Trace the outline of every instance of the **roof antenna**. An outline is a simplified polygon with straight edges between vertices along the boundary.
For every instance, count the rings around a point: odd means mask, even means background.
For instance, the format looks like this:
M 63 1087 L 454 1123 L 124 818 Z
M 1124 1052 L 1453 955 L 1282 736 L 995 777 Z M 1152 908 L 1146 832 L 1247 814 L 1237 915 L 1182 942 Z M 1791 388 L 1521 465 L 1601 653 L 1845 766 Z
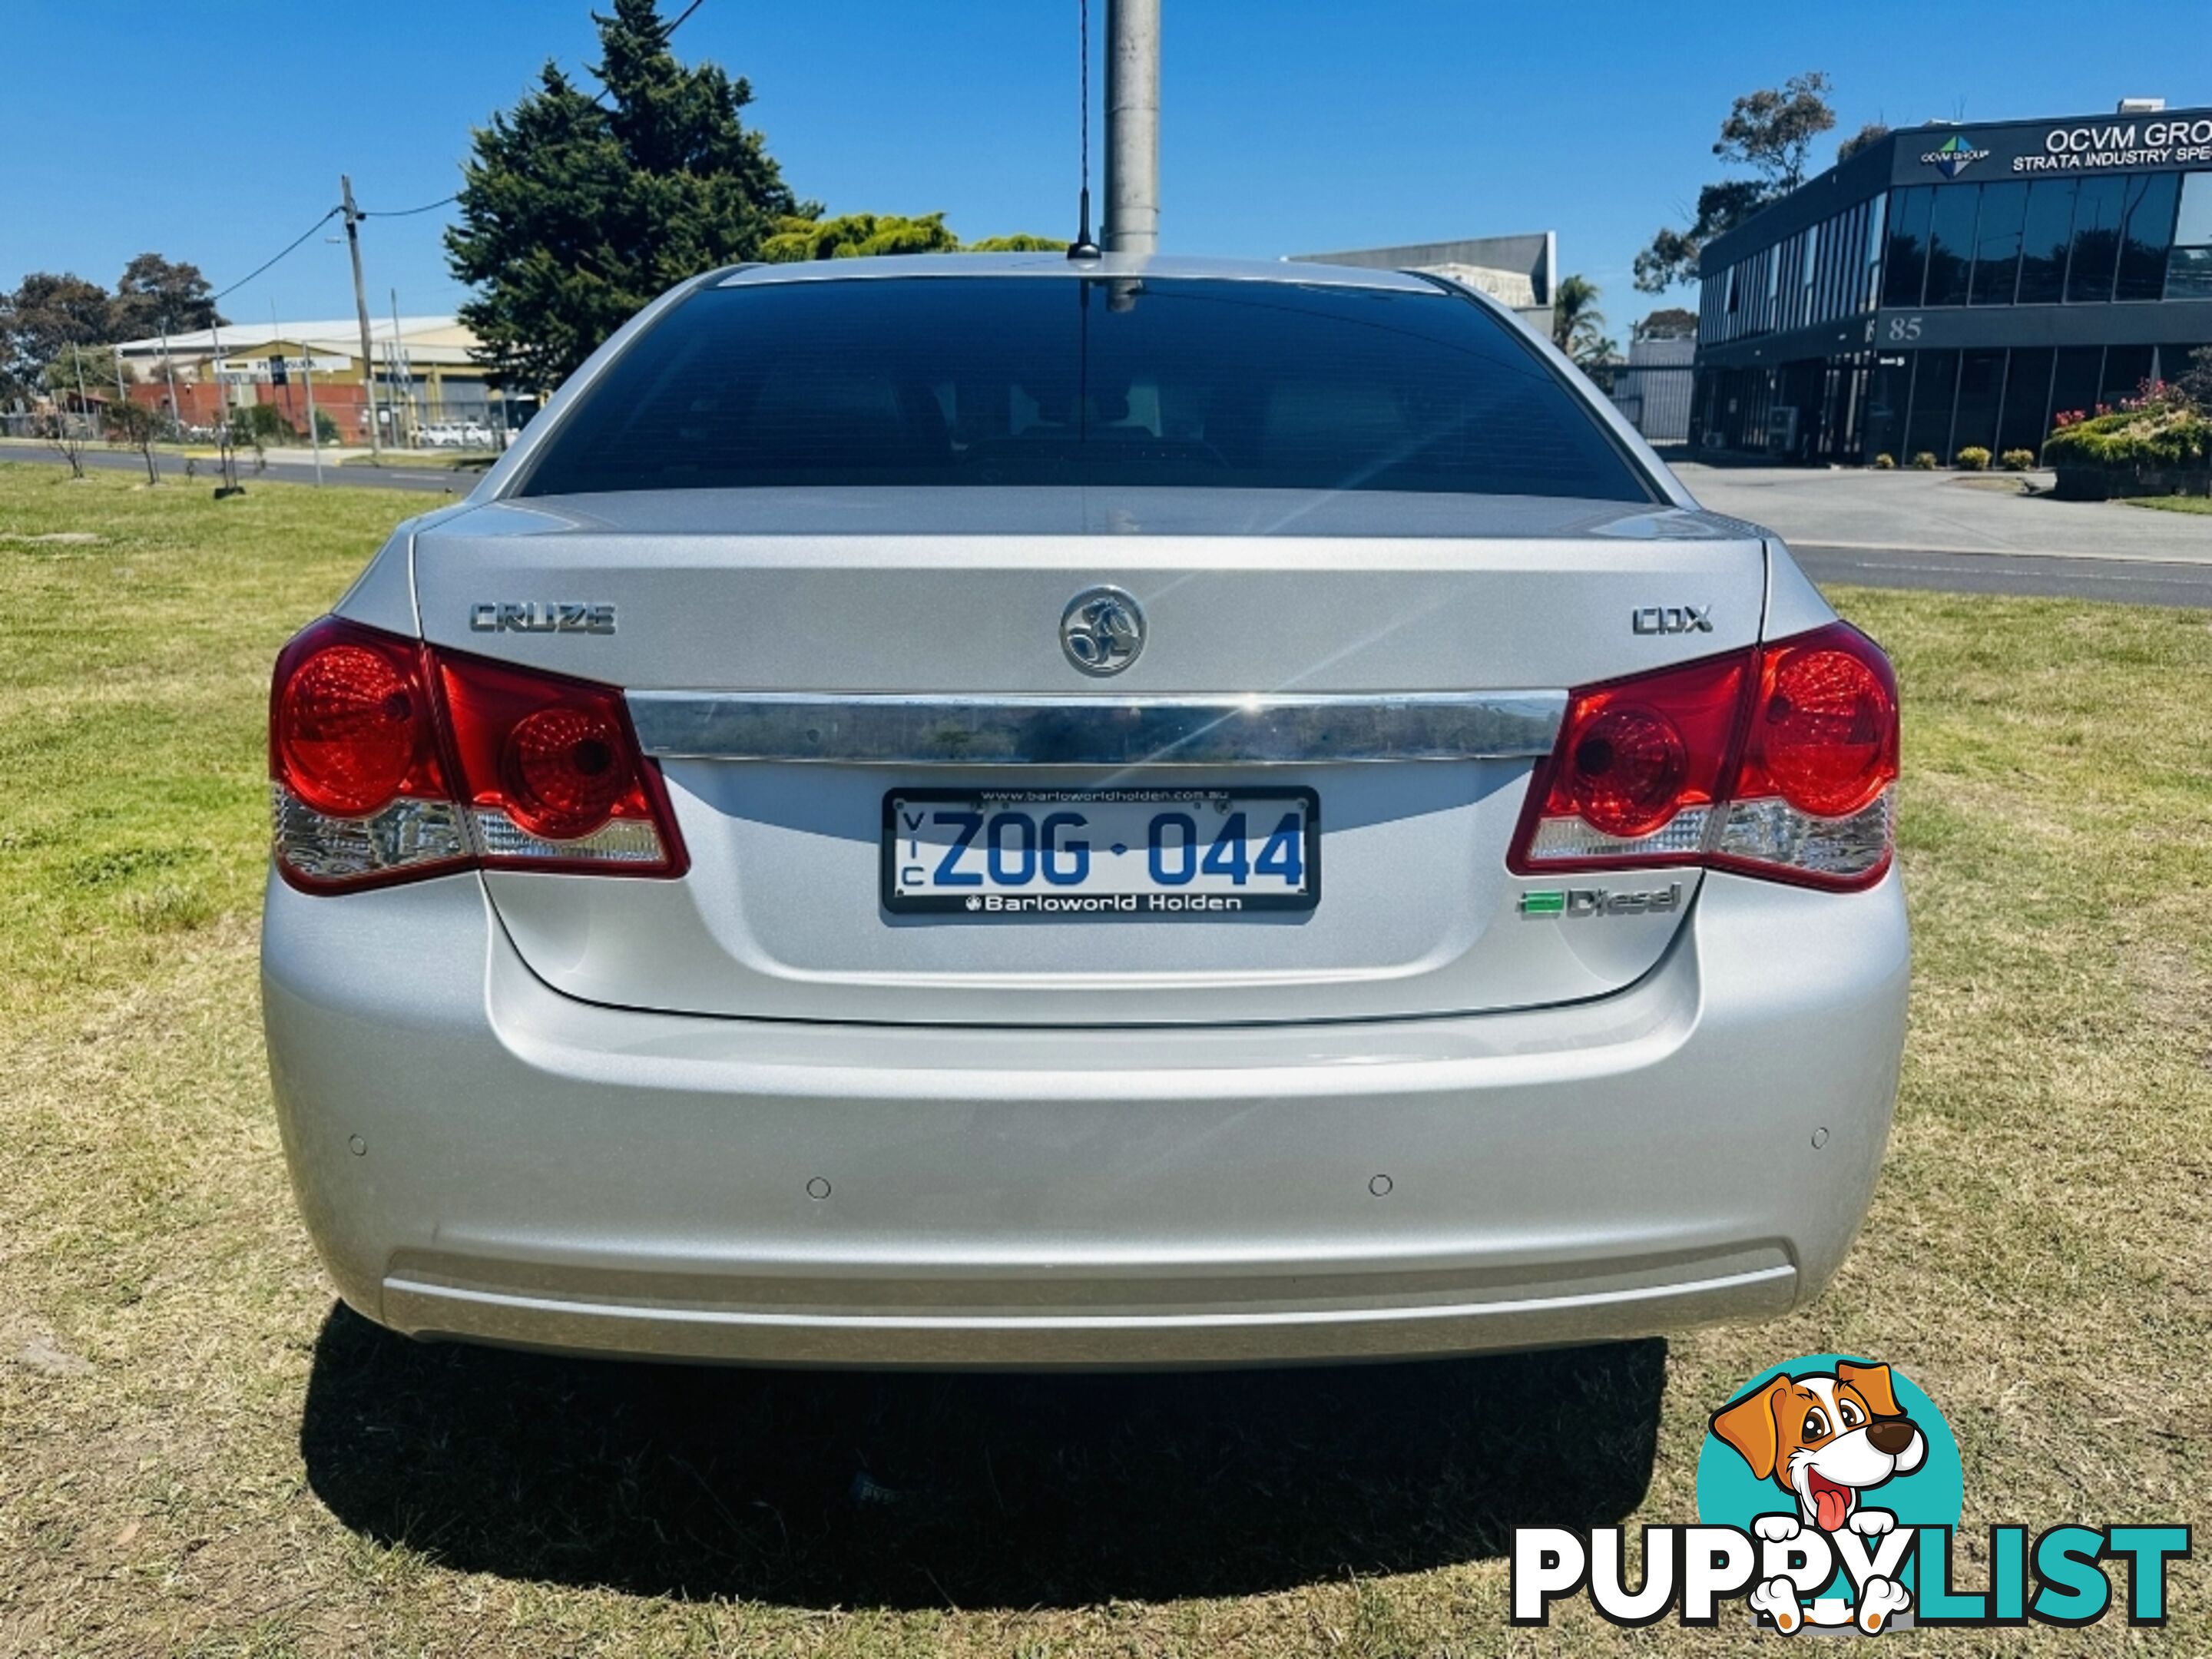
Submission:
M 1067 258 L 1072 260 L 1097 259 L 1102 252 L 1092 235 L 1089 182 L 1088 118 L 1089 106 L 1088 43 L 1088 0 L 1079 0 L 1080 47 L 1079 51 L 1081 157 L 1081 186 L 1079 195 L 1079 227 L 1077 240 L 1067 248 Z

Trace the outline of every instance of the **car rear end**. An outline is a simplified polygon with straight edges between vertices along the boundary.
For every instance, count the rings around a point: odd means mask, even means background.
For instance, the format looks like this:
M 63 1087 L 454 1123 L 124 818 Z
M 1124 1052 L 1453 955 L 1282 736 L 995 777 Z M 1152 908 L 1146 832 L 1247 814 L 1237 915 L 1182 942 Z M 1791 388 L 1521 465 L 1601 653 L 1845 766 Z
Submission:
M 659 303 L 580 375 L 466 504 L 416 522 L 278 663 L 270 715 L 277 844 L 264 933 L 264 1002 L 281 1120 L 304 1214 L 347 1301 L 404 1332 L 599 1352 L 801 1363 L 1115 1365 L 1393 1356 L 1587 1340 L 1784 1311 L 1826 1281 L 1863 1216 L 1882 1151 L 1901 1042 L 1907 948 L 1891 844 L 1897 705 L 1887 665 L 1754 529 L 1705 514 L 1517 324 L 1475 297 L 1410 276 L 1052 259 L 720 273 Z

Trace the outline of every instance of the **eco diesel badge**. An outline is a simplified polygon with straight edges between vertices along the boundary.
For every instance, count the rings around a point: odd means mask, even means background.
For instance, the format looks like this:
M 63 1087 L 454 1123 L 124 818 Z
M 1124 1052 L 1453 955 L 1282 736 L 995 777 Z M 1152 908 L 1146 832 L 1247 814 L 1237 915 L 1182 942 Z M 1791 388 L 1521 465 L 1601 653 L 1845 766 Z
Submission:
M 1519 896 L 1518 910 L 1523 917 L 1563 917 L 1578 918 L 1605 915 L 1660 914 L 1679 909 L 1681 901 L 1681 884 L 1674 882 L 1664 888 L 1618 890 L 1601 887 L 1525 890 Z
M 1710 633 L 1715 631 L 1710 617 L 1711 605 L 1704 605 L 1650 606 L 1638 608 L 1632 613 L 1632 631 L 1638 635 L 1674 635 L 1697 632 Z
M 471 606 L 469 625 L 473 632 L 581 632 L 608 635 L 617 632 L 616 607 L 611 604 L 484 602 Z

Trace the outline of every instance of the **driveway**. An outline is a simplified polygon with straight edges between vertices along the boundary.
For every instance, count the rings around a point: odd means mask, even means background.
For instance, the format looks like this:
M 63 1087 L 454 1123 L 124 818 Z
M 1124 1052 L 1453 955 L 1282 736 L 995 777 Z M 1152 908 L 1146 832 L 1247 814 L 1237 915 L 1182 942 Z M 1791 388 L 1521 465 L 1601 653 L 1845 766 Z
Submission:
M 2212 564 L 2212 517 L 2160 512 L 2114 502 L 2063 502 L 2047 495 L 2028 495 L 2016 486 L 2023 476 L 2048 489 L 2051 475 L 1723 468 L 1683 462 L 1673 469 L 1703 506 L 1771 528 L 1791 544 L 1846 550 L 1900 549 L 1929 553 L 1998 554 Z
M 1771 528 L 1784 538 L 1802 568 L 1815 582 L 2079 599 L 2188 607 L 2212 607 L 2212 517 L 2168 513 L 2112 502 L 2073 502 L 2021 491 L 2023 477 L 2047 492 L 2051 476 L 1726 468 L 1680 462 L 1673 469 L 1705 507 Z

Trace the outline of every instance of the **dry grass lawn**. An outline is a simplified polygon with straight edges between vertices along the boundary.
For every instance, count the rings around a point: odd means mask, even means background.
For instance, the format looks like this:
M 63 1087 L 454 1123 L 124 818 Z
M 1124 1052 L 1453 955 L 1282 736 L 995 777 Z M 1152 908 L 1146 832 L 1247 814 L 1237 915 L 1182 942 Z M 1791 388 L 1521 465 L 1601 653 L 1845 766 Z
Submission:
M 328 604 L 410 500 L 380 492 L 254 485 L 243 500 L 0 465 L 0 758 L 15 783 L 0 809 L 0 1654 L 1425 1654 L 1592 1650 L 1749 1650 L 1747 1631 L 1618 1632 L 1571 1610 L 1559 1632 L 1508 1641 L 1501 1546 L 1516 1522 L 1688 1521 L 1704 1418 L 1743 1377 L 1778 1357 L 1836 1347 L 1892 1358 L 1945 1407 L 1966 1460 L 1968 1525 L 2212 1519 L 2212 769 L 2206 764 L 2212 615 L 2057 602 L 1846 591 L 1840 602 L 1897 654 L 1909 708 L 1903 841 L 1919 952 L 1913 1030 L 1892 1153 L 1865 1237 L 1824 1300 L 1782 1324 L 1597 1351 L 1415 1367 L 1153 1379 L 811 1376 L 604 1365 L 405 1345 L 336 1310 L 292 1211 L 267 1098 L 254 996 L 266 668 L 281 639 Z M 2178 1576 L 2172 1628 L 1896 1638 L 1910 1653 L 2212 1651 L 2203 1546 Z

